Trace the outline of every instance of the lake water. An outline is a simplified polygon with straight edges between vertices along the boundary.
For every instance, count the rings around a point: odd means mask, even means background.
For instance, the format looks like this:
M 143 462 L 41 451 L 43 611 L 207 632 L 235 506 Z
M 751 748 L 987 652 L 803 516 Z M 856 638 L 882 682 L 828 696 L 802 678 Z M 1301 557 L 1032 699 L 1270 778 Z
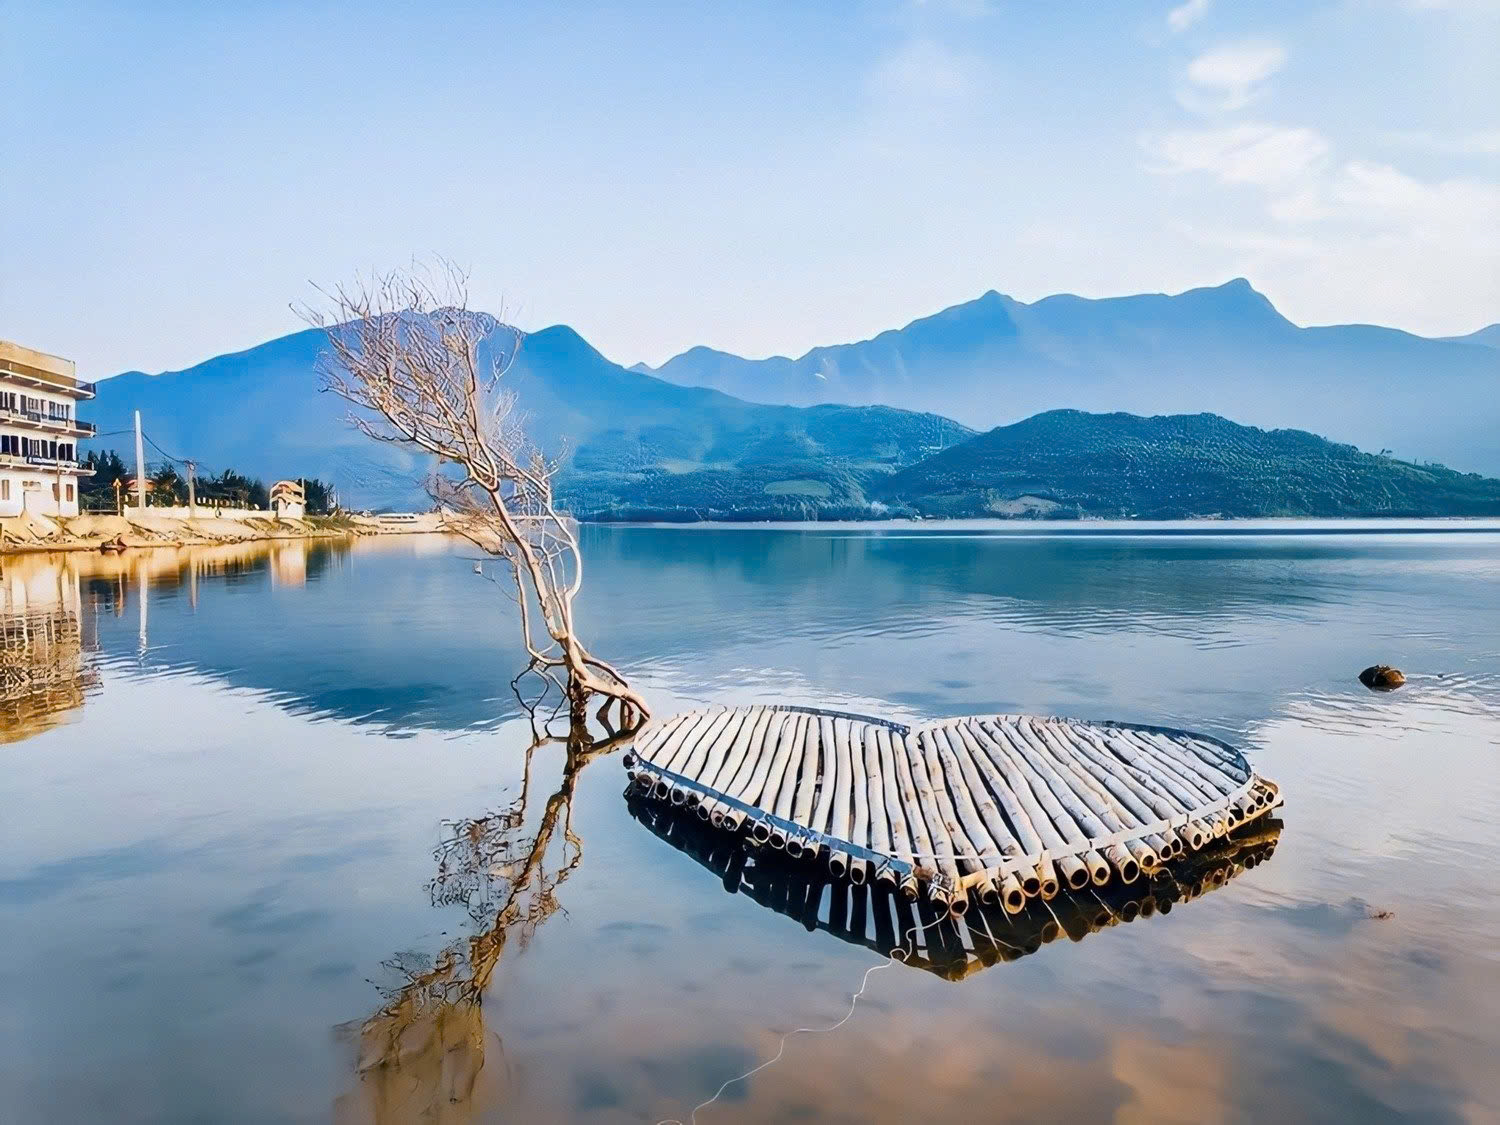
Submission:
M 1237 743 L 1287 794 L 1274 855 L 1186 902 L 1095 901 L 1115 925 L 997 931 L 999 957 L 959 980 L 884 960 L 872 902 L 663 823 L 627 799 L 619 753 L 569 771 L 557 745 L 535 751 L 508 684 L 520 664 L 504 593 L 474 573 L 471 547 L 429 538 L 5 559 L 0 589 L 6 660 L 0 731 L 0 1117 L 16 1121 L 647 1121 L 682 1118 L 727 1080 L 775 1054 L 783 1031 L 839 1021 L 869 967 L 880 964 L 850 1020 L 831 1034 L 792 1036 L 781 1059 L 697 1114 L 700 1122 L 1496 1120 L 1500 1115 L 1500 827 L 1500 527 L 1433 533 L 1224 527 L 1079 535 L 1077 529 L 920 525 L 896 528 L 585 528 L 588 576 L 580 617 L 593 648 L 626 668 L 660 715 L 707 702 L 792 701 L 908 719 L 1021 710 L 1192 727 Z M 550 833 L 525 906 L 496 918 L 536 833 Z M 1405 668 L 1408 687 L 1376 695 L 1354 677 L 1377 660 Z

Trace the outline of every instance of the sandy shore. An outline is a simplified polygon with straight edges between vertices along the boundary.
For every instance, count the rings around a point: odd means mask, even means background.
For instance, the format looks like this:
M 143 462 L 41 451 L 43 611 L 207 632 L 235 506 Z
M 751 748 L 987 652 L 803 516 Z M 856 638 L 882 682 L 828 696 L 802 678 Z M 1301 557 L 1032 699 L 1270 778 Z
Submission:
M 84 515 L 69 519 L 28 515 L 0 518 L 0 554 L 39 551 L 98 550 L 102 543 L 123 539 L 128 548 L 202 545 L 284 539 L 300 539 L 431 532 L 442 530 L 441 518 L 435 513 L 424 514 L 415 522 L 391 524 L 367 517 L 309 517 L 302 519 L 278 519 L 268 513 L 264 517 L 226 518 L 200 514 L 195 520 L 169 510 L 144 516 Z

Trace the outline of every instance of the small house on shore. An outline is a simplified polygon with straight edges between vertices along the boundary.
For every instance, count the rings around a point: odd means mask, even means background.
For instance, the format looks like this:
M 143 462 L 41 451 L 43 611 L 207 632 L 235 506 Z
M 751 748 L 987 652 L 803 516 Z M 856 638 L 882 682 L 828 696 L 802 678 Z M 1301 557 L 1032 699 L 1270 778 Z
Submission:
M 304 518 L 306 511 L 305 490 L 301 481 L 281 480 L 271 486 L 269 493 L 270 504 L 277 518 L 298 519 Z

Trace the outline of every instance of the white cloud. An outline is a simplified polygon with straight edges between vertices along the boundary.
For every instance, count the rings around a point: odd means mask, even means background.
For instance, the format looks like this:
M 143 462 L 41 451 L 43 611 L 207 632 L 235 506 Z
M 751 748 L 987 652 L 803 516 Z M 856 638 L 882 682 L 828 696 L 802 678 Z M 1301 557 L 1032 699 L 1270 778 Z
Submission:
M 1247 42 L 1221 46 L 1208 51 L 1194 59 L 1187 68 L 1187 77 L 1192 87 L 1179 94 L 1179 100 L 1190 109 L 1233 110 L 1242 108 L 1250 102 L 1257 92 L 1256 87 L 1283 67 L 1287 57 L 1285 49 L 1278 44 L 1267 42 Z
M 1482 14 L 1500 14 L 1500 0 L 1407 0 L 1408 6 L 1418 10 L 1442 10 L 1471 11 Z
M 1187 0 L 1183 4 L 1170 10 L 1167 17 L 1168 24 L 1172 31 L 1181 32 L 1200 20 L 1207 12 L 1210 0 Z
M 1461 133 L 1447 133 L 1410 130 L 1387 131 L 1379 135 L 1383 140 L 1392 145 L 1449 155 L 1500 155 L 1500 128 L 1475 130 Z
M 1464 177 L 1426 182 L 1385 164 L 1357 160 L 1348 162 L 1327 179 L 1310 187 L 1304 194 L 1320 202 L 1321 206 L 1272 214 L 1293 221 L 1335 220 L 1351 224 L 1398 229 L 1406 233 L 1448 231 L 1457 236 L 1464 232 L 1472 245 L 1488 244 L 1500 252 L 1500 184 Z
M 1222 183 L 1255 185 L 1261 191 L 1265 217 L 1218 225 L 1179 221 L 1173 229 L 1193 242 L 1231 255 L 1221 268 L 1254 277 L 1287 313 L 1304 324 L 1360 320 L 1396 324 L 1437 335 L 1457 330 L 1455 308 L 1491 310 L 1481 316 L 1493 319 L 1500 295 L 1500 182 L 1462 177 L 1426 181 L 1388 164 L 1356 159 L 1334 164 L 1326 158 L 1328 144 L 1309 130 L 1256 126 L 1229 130 L 1185 132 L 1153 140 L 1146 146 L 1163 161 L 1157 170 L 1166 173 L 1199 172 Z M 1215 213 L 1228 211 L 1222 200 L 1209 200 Z
M 913 39 L 880 61 L 871 74 L 867 84 L 868 93 L 880 100 L 900 104 L 941 102 L 959 100 L 971 92 L 976 83 L 976 65 L 973 59 L 928 38 Z
M 1322 136 L 1310 128 L 1247 124 L 1215 129 L 1178 130 L 1143 138 L 1142 145 L 1158 162 L 1154 170 L 1167 174 L 1206 173 L 1225 183 L 1269 185 L 1287 184 L 1300 176 L 1327 154 L 1328 144 Z
M 962 19 L 974 19 L 987 15 L 990 9 L 990 0 L 911 0 L 911 6 L 919 11 L 925 10 L 932 11 L 940 10 Z

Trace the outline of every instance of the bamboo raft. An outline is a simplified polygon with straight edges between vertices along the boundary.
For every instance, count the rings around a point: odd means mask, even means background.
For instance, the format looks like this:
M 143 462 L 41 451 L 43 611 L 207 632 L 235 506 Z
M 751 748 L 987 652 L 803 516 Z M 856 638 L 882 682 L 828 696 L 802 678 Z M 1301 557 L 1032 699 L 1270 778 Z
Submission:
M 636 793 L 627 794 L 628 812 L 652 833 L 717 876 L 726 892 L 742 895 L 814 932 L 820 932 L 949 980 L 962 980 L 997 963 L 1015 961 L 1063 938 L 1076 942 L 1111 927 L 1164 914 L 1226 885 L 1231 879 L 1272 859 L 1282 827 L 1276 816 L 1265 817 L 1128 886 L 1117 880 L 1105 888 L 1062 889 L 1052 901 L 1033 900 L 1019 916 L 981 903 L 959 918 L 937 913 L 929 901 L 911 901 L 875 886 L 853 886 L 845 879 L 835 880 L 824 866 L 788 860 L 783 850 L 746 847 L 741 839 L 711 828 L 683 808 Z
M 796 858 L 825 862 L 834 877 L 899 891 L 909 901 L 921 896 L 957 917 L 975 900 L 1019 914 L 1029 899 L 1118 881 L 1127 885 L 1282 804 L 1279 787 L 1254 773 L 1241 753 L 1218 739 L 1172 728 L 1022 715 L 976 716 L 943 720 L 913 728 L 888 720 L 806 707 L 767 705 L 689 711 L 646 728 L 625 760 L 627 772 L 640 792 L 689 810 L 710 824 Z

